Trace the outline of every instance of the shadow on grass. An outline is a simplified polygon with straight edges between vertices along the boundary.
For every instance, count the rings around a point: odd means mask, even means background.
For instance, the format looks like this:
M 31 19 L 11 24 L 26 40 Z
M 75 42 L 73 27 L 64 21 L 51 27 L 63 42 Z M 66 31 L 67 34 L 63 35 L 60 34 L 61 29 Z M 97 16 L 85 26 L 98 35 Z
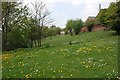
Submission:
M 118 35 L 118 33 L 114 31 L 113 31 L 108 35 L 110 36 L 120 36 L 120 35 Z
M 53 45 L 47 44 L 43 44 L 40 48 L 42 49 L 54 47 Z

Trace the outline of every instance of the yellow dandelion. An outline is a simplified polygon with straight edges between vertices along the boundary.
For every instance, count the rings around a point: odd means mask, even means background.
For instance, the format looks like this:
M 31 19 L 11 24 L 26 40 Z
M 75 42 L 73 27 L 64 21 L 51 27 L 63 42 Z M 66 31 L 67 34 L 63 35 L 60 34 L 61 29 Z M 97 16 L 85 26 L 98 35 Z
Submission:
M 93 49 L 89 48 L 89 52 L 90 51 Z
M 85 64 L 85 62 L 81 62 L 81 64 Z
M 26 78 L 30 78 L 29 77 L 28 73 L 27 75 L 25 75 Z
M 85 66 L 87 68 L 90 66 Z

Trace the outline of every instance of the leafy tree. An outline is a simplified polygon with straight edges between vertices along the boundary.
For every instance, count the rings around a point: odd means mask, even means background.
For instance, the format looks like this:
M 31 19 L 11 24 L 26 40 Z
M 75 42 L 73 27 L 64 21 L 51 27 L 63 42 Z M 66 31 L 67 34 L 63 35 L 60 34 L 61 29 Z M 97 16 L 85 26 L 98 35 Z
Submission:
M 108 26 L 112 26 L 110 27 L 118 33 L 119 36 L 120 34 L 120 1 L 113 3 L 111 3 L 105 14 L 106 16 L 106 23 Z
M 65 28 L 62 30 L 65 31 L 65 34 L 68 34 L 68 30 L 69 29 Z
M 59 35 L 61 30 L 61 28 L 57 27 L 52 27 L 54 26 L 50 27 L 51 30 L 52 28 L 54 35 Z
M 42 34 L 41 32 L 42 36 L 42 39 L 48 37 L 49 36 L 48 29 L 50 29 L 46 26 L 45 25 L 42 29 Z
M 2 28 L 3 42 L 2 46 L 3 48 L 1 49 L 6 50 L 10 50 L 16 48 L 27 46 L 26 44 L 22 45 L 23 43 L 28 42 L 30 41 L 24 41 L 27 40 L 29 39 L 25 39 L 26 33 L 24 35 L 23 31 L 24 33 L 23 29 L 24 31 L 26 27 L 26 22 L 25 22 L 27 18 L 25 17 L 29 14 L 28 13 L 26 6 L 22 7 L 22 2 L 2 2 L 2 16 L 3 14 L 2 19 Z M 17 47 L 14 45 L 18 45 L 19 42 L 19 45 L 20 45 L 22 46 L 18 46 Z M 17 38 L 18 35 L 16 35 L 14 34 L 19 34 L 19 38 L 18 36 Z M 15 36 L 16 38 L 18 40 L 15 40 Z M 22 30 L 23 32 L 21 32 Z M 14 44 L 13 42 L 14 40 Z
M 49 27 L 51 28 L 55 28 L 57 26 L 53 25 L 51 26 Z
M 70 32 L 71 36 L 72 35 L 72 31 L 73 29 L 76 35 L 80 32 L 80 28 L 83 27 L 83 21 L 80 19 L 78 19 L 74 20 L 71 19 L 67 21 L 66 27 Z
M 77 19 L 77 21 L 76 19 L 74 23 L 75 27 L 74 25 L 74 29 L 76 36 L 80 31 L 80 30 L 83 26 L 83 21 L 81 19 Z
M 55 30 L 55 35 L 59 35 L 61 30 L 61 28 L 60 27 L 56 27 Z
M 97 16 L 96 15 L 95 24 L 97 24 L 106 25 L 105 21 L 105 17 L 106 15 L 105 14 L 107 9 L 101 9 Z
M 88 27 L 88 31 L 91 32 L 92 30 L 93 24 L 94 26 L 94 21 L 93 20 L 89 20 L 85 22 L 84 25 L 84 26 Z
M 67 30 L 69 30 L 71 37 L 73 33 L 72 34 L 72 30 L 74 27 L 74 22 L 71 18 L 69 21 L 68 19 L 66 26 Z

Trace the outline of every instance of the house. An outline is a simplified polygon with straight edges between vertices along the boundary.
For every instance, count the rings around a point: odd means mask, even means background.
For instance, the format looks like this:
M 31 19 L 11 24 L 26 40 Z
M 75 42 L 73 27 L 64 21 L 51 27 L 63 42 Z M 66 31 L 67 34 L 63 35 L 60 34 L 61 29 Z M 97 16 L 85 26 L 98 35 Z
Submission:
M 63 35 L 65 34 L 65 31 L 60 31 L 60 34 Z
M 92 29 L 93 32 L 98 31 L 103 31 L 107 28 L 102 25 L 98 24 L 99 25 L 94 25 Z
M 89 16 L 85 22 L 88 21 L 94 21 L 95 19 L 95 17 L 93 16 Z
M 90 21 L 94 21 L 95 19 L 95 17 L 93 16 L 89 16 L 85 22 Z M 83 27 L 79 30 L 82 32 L 88 32 L 88 28 L 84 26 L 85 27 Z
M 92 30 L 93 32 L 97 31 L 101 31 L 106 30 L 106 27 L 100 24 L 95 24 L 97 25 L 93 25 Z M 96 17 L 91 16 L 87 18 L 86 22 L 89 21 L 95 21 L 96 19 Z M 82 29 L 81 27 L 81 32 L 88 32 L 88 28 L 87 27 L 83 27 Z M 101 9 L 101 11 L 102 11 L 102 10 Z M 99 16 L 99 13 L 98 14 Z
M 79 30 L 82 32 L 88 32 L 88 28 L 87 27 L 83 27 Z

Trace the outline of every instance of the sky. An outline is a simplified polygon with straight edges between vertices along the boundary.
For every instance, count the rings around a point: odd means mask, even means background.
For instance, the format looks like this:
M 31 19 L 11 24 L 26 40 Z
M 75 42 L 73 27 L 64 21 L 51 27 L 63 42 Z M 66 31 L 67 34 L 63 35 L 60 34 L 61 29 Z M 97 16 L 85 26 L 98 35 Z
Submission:
M 84 21 L 90 16 L 94 16 L 94 17 L 98 14 L 99 10 L 99 4 L 101 4 L 101 8 L 104 9 L 104 8 L 108 8 L 108 7 L 111 2 L 115 2 L 115 0 L 38 0 L 43 2 L 47 5 L 47 9 L 51 12 L 51 16 L 50 17 L 55 21 L 52 23 L 58 27 L 65 28 L 65 27 L 67 20 L 72 19 L 77 19 L 75 18 L 82 19 Z M 24 4 L 30 3 L 31 2 L 35 0 L 24 0 Z

